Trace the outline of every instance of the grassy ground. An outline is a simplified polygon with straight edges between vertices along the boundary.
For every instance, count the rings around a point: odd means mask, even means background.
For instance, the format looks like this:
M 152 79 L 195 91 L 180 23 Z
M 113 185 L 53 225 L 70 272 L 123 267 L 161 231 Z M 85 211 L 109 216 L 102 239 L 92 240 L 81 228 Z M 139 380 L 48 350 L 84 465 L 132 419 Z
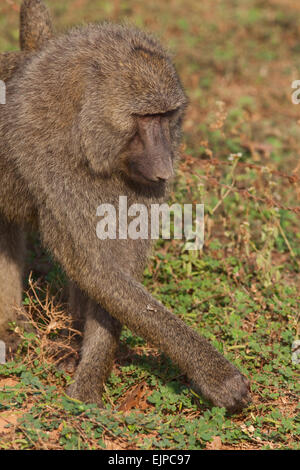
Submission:
M 34 267 L 33 280 L 27 282 L 29 291 L 24 297 L 27 314 L 33 324 L 33 333 L 25 334 L 18 328 L 16 333 L 23 337 L 22 346 L 5 366 L 0 366 L 0 449 L 15 449 L 299 449 L 299 392 L 297 368 L 291 361 L 291 343 L 299 337 L 300 182 L 299 145 L 300 131 L 299 108 L 291 102 L 291 81 L 300 78 L 300 5 L 291 0 L 198 1 L 194 0 L 142 1 L 54 0 L 48 2 L 55 16 L 58 31 L 81 22 L 109 19 L 117 21 L 126 19 L 155 33 L 175 54 L 175 61 L 190 98 L 182 155 L 172 201 L 205 203 L 205 246 L 203 252 L 184 252 L 179 242 L 159 242 L 145 274 L 145 286 L 191 326 L 208 338 L 252 380 L 253 403 L 239 415 L 228 417 L 223 409 L 212 408 L 190 390 L 186 380 L 168 359 L 126 329 L 122 335 L 122 344 L 106 390 L 104 411 L 70 399 L 63 393 L 73 374 L 72 362 L 78 359 L 78 347 L 71 337 L 63 336 L 66 309 L 54 302 L 51 293 L 61 281 L 61 272 L 55 267 L 46 273 L 48 262 L 35 244 L 31 259 Z M 3 0 L 0 7 L 0 51 L 17 49 L 18 32 L 17 12 L 20 1 Z M 57 360 L 63 356 L 70 360 L 64 369 Z

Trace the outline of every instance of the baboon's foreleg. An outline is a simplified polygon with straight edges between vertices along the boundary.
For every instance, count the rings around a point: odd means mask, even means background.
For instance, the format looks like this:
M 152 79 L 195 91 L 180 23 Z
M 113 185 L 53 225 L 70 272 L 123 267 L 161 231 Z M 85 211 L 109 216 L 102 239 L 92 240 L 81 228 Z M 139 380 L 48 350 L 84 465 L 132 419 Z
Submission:
M 86 402 L 102 404 L 102 394 L 104 384 L 110 373 L 115 355 L 118 346 L 121 329 L 121 324 L 109 314 L 100 306 L 88 298 L 77 288 L 71 295 L 73 305 L 72 310 L 76 323 L 81 320 L 83 313 L 85 316 L 84 336 L 81 354 L 81 359 L 74 378 L 75 382 L 68 388 L 68 395 Z M 79 312 L 74 304 L 74 299 L 78 302 L 77 307 L 81 309 L 85 308 L 85 312 Z
M 225 406 L 229 412 L 238 411 L 249 403 L 249 381 L 223 356 L 204 337 L 199 335 L 175 315 L 170 312 L 159 302 L 122 266 L 112 263 L 113 250 L 104 249 L 97 242 L 96 237 L 91 237 L 92 230 L 88 224 L 92 216 L 86 218 L 87 223 L 80 226 L 80 230 L 65 217 L 66 211 L 62 212 L 63 218 L 57 210 L 58 220 L 53 216 L 53 212 L 47 208 L 45 204 L 40 210 L 40 228 L 44 244 L 50 249 L 55 257 L 60 261 L 70 278 L 77 282 L 90 297 L 103 306 L 114 318 L 163 352 L 178 365 L 191 381 L 195 389 L 217 406 Z M 84 392 L 75 385 L 71 390 L 72 396 L 84 398 L 85 394 L 93 391 L 94 385 L 90 386 L 89 381 L 96 368 L 100 364 L 97 376 L 101 374 L 102 357 L 110 356 L 106 349 L 100 354 L 100 345 L 102 341 L 102 332 L 110 338 L 115 336 L 110 332 L 112 327 L 106 328 L 106 316 L 102 319 L 90 314 L 87 322 L 85 343 L 82 360 L 75 377 Z M 72 211 L 72 200 L 68 199 L 69 213 L 75 214 L 76 210 Z M 92 205 L 89 199 L 89 207 L 96 207 L 96 204 Z M 116 242 L 114 249 L 120 248 Z M 100 355 L 101 363 L 96 361 Z M 87 239 L 90 243 L 87 247 Z M 102 377 L 106 375 L 104 370 Z
M 9 322 L 16 321 L 16 308 L 21 306 L 22 296 L 23 267 L 25 248 L 25 239 L 23 231 L 18 225 L 8 222 L 0 213 L 0 339 L 8 342 L 10 338 L 9 331 Z

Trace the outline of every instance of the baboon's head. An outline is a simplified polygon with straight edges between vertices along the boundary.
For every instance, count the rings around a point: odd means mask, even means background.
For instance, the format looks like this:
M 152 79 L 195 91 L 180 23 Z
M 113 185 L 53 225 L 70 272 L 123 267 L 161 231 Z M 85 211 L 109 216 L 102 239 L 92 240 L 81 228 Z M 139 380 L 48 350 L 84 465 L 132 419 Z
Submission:
M 47 147 L 54 146 L 53 155 L 57 153 L 57 139 L 67 147 L 79 164 L 83 163 L 95 174 L 108 177 L 115 172 L 120 172 L 131 180 L 144 184 L 155 185 L 172 177 L 174 159 L 178 151 L 181 133 L 181 124 L 187 102 L 181 83 L 169 57 L 156 40 L 136 29 L 123 26 L 106 24 L 102 25 L 91 25 L 73 30 L 66 35 L 50 41 L 45 49 L 33 56 L 27 68 L 22 70 L 22 78 L 16 82 L 22 116 L 22 127 L 28 121 L 27 136 L 45 138 Z
M 90 31 L 90 42 L 93 46 L 92 54 L 86 60 L 88 71 L 82 107 L 80 112 L 79 131 L 82 137 L 81 144 L 91 169 L 96 172 L 109 175 L 115 170 L 124 172 L 131 179 L 140 183 L 150 185 L 172 178 L 174 160 L 180 139 L 182 120 L 187 101 L 178 77 L 169 57 L 159 44 L 149 36 L 137 30 L 119 26 L 105 25 L 99 31 Z

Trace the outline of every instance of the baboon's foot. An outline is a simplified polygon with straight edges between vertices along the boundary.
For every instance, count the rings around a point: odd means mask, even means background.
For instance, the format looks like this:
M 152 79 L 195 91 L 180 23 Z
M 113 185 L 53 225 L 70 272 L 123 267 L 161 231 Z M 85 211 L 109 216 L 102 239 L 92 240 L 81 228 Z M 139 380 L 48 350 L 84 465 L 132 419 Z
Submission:
M 64 371 L 69 374 L 74 374 L 76 370 L 77 364 L 75 357 L 72 357 L 65 359 L 59 363 L 59 367 Z
M 17 350 L 21 342 L 22 341 L 20 336 L 16 333 L 13 331 L 8 330 L 10 329 L 1 329 L 0 332 L 0 339 L 5 345 L 6 357 L 6 361 L 10 360 L 11 358 Z
M 69 386 L 67 390 L 67 395 L 74 399 L 79 400 L 85 403 L 91 403 L 89 404 L 95 403 L 100 407 L 98 408 L 103 408 L 102 394 L 103 388 L 103 383 L 101 387 L 98 385 L 92 383 L 92 381 L 86 382 L 84 380 L 80 380 L 76 379 L 74 383 Z
M 1 340 L 5 343 L 7 353 L 9 349 L 13 349 L 15 350 L 20 340 L 20 337 L 13 331 L 13 327 L 11 326 L 10 321 L 14 321 L 15 324 L 15 317 L 14 317 L 9 321 L 4 321 L 6 322 L 0 324 L 0 340 Z
M 28 321 L 23 313 L 23 308 L 19 306 L 18 310 L 14 308 L 5 310 L 5 315 L 2 316 L 6 320 L 2 323 L 0 323 L 0 338 L 6 345 L 6 350 L 8 357 L 14 354 L 23 340 L 23 332 L 31 333 L 35 331 L 31 323 Z M 4 309 L 0 309 L 0 318 L 3 313 Z

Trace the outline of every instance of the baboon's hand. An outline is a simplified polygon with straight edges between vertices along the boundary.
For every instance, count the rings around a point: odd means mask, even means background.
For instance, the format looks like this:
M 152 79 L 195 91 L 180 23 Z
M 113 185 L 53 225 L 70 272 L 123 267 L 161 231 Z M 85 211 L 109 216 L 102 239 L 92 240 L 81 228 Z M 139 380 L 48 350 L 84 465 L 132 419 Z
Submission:
M 204 376 L 201 372 L 197 377 L 193 377 L 193 386 L 200 391 L 204 397 L 212 402 L 216 406 L 225 407 L 229 413 L 234 413 L 239 411 L 246 407 L 251 400 L 250 391 L 250 381 L 242 374 L 230 363 L 223 357 L 221 362 L 226 361 L 226 364 L 219 364 L 220 367 L 212 369 L 211 373 L 207 372 Z
M 223 397 L 221 397 L 221 401 L 227 409 L 231 413 L 239 411 L 250 403 L 251 399 L 250 390 L 250 382 L 243 374 L 239 373 L 238 374 L 228 378 L 224 384 L 224 389 L 225 391 Z

